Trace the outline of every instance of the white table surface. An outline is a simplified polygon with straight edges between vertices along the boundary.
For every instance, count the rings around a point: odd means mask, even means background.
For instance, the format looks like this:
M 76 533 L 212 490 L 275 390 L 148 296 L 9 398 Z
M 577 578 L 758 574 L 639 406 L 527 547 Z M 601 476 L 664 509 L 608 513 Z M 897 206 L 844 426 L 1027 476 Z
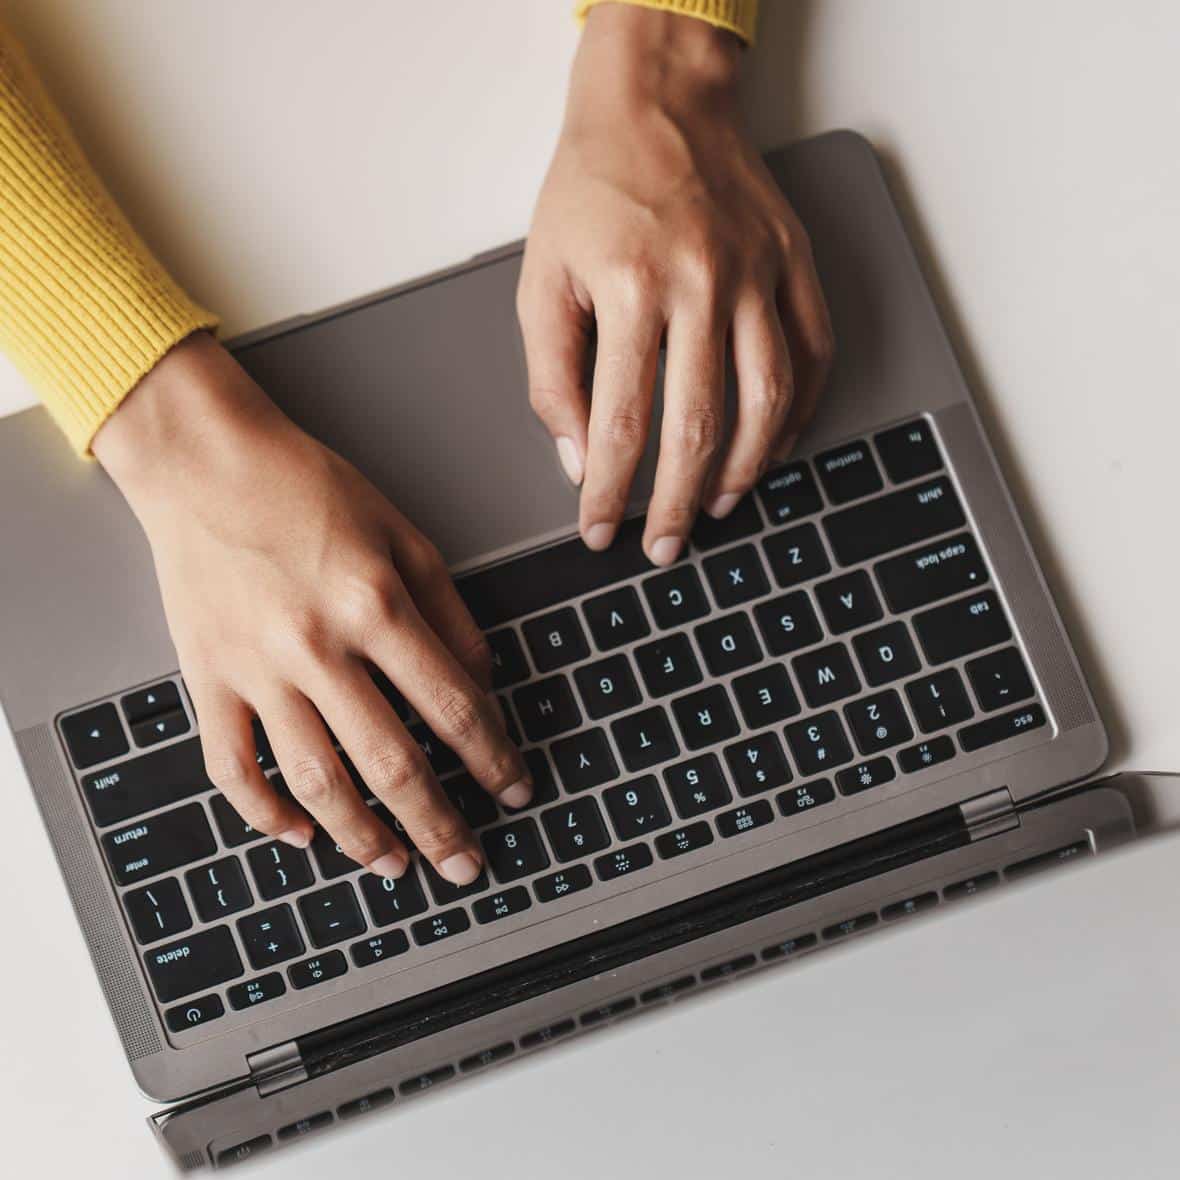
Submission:
M 879 146 L 1113 737 L 1112 766 L 1180 770 L 1175 681 L 1180 548 L 1175 544 L 1180 393 L 1180 91 L 1175 83 L 1180 7 L 1169 0 L 821 0 L 764 0 L 763 38 L 749 65 L 748 112 L 763 146 L 841 124 L 863 129 Z M 1075 874 L 773 973 L 505 1070 L 259 1167 L 317 1179 L 342 1163 L 364 1172 L 528 1177 L 660 1174 L 705 1177 L 743 1165 L 754 1174 L 911 1177 L 1175 1175 L 1180 1138 L 1180 954 L 1176 840 L 1162 840 Z M 176 274 L 236 332 L 374 290 L 523 234 L 560 118 L 567 64 L 577 42 L 567 0 L 312 3 L 308 0 L 6 0 L 0 12 L 19 30 L 123 205 Z M 0 773 L 8 791 L 0 887 L 6 925 L 0 965 L 0 1118 L 5 1162 L 96 1178 L 164 1173 L 7 732 L 0 734 Z M 0 363 L 0 414 L 33 403 L 20 377 Z

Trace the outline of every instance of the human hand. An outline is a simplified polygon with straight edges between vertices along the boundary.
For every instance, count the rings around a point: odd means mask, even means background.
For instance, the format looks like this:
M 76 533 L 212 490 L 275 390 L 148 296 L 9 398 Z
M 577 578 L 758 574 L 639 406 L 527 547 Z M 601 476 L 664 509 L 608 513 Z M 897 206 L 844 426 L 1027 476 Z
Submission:
M 98 432 L 92 450 L 123 491 L 149 537 L 174 644 L 200 724 L 207 773 L 248 824 L 301 848 L 313 837 L 311 814 L 353 860 L 384 876 L 399 877 L 409 863 L 406 846 L 364 803 L 332 745 L 330 729 L 365 781 L 444 878 L 463 885 L 477 877 L 483 858 L 478 842 L 437 782 L 425 756 L 373 681 L 370 665 L 384 672 L 440 740 L 455 750 L 475 779 L 508 806 L 527 804 L 532 789 L 523 759 L 506 735 L 502 715 L 490 689 L 490 652 L 433 546 L 354 468 L 294 426 L 211 337 L 201 332 L 171 350 Z M 251 725 L 256 714 L 264 728 L 295 803 L 275 792 L 257 765 Z
M 518 296 L 533 408 L 555 439 L 563 467 L 580 489 L 580 531 L 591 549 L 607 548 L 619 526 L 649 430 L 660 342 L 666 340 L 664 406 L 657 471 L 644 534 L 645 553 L 658 565 L 676 560 L 701 505 L 715 518 L 727 515 L 772 461 L 784 459 L 811 417 L 830 366 L 834 346 L 830 321 L 804 229 L 739 125 L 736 89 L 740 45 L 734 37 L 694 18 L 608 3 L 591 9 L 573 69 L 564 128 L 540 196 L 527 244 Z M 739 385 L 736 420 L 725 438 L 724 387 L 727 340 Z M 593 333 L 596 345 L 592 398 L 585 386 L 586 359 Z

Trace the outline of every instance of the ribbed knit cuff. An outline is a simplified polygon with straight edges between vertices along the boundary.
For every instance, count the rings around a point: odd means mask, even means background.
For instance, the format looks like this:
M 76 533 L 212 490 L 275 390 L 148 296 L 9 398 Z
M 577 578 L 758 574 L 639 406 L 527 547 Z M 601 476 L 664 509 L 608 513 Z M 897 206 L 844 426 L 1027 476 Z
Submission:
M 662 11 L 671 12 L 703 20 L 717 27 L 733 32 L 749 44 L 753 43 L 756 29 L 758 6 L 758 0 L 613 0 L 619 2 Z M 578 0 L 575 9 L 575 17 L 583 22 L 590 9 L 607 0 Z

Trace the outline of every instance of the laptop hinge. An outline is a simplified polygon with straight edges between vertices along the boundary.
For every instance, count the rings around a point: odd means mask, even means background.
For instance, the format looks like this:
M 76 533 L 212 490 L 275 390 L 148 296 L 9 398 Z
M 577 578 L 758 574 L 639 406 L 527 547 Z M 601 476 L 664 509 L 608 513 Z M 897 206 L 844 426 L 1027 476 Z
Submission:
M 264 1097 L 307 1080 L 308 1074 L 304 1066 L 300 1049 L 296 1041 L 289 1041 L 246 1056 L 251 1076 L 260 1096 Z
M 1019 827 L 1020 821 L 1015 805 L 1007 788 L 1001 788 L 973 798 L 960 805 L 961 814 L 972 842 Z

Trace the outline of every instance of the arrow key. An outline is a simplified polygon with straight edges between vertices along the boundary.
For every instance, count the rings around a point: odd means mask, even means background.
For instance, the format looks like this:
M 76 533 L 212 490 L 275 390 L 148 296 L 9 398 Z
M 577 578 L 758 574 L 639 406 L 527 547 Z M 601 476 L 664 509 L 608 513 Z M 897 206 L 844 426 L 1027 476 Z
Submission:
M 178 708 L 132 724 L 131 729 L 136 745 L 142 747 L 155 744 L 188 732 L 191 728 L 190 723 L 182 708 Z

